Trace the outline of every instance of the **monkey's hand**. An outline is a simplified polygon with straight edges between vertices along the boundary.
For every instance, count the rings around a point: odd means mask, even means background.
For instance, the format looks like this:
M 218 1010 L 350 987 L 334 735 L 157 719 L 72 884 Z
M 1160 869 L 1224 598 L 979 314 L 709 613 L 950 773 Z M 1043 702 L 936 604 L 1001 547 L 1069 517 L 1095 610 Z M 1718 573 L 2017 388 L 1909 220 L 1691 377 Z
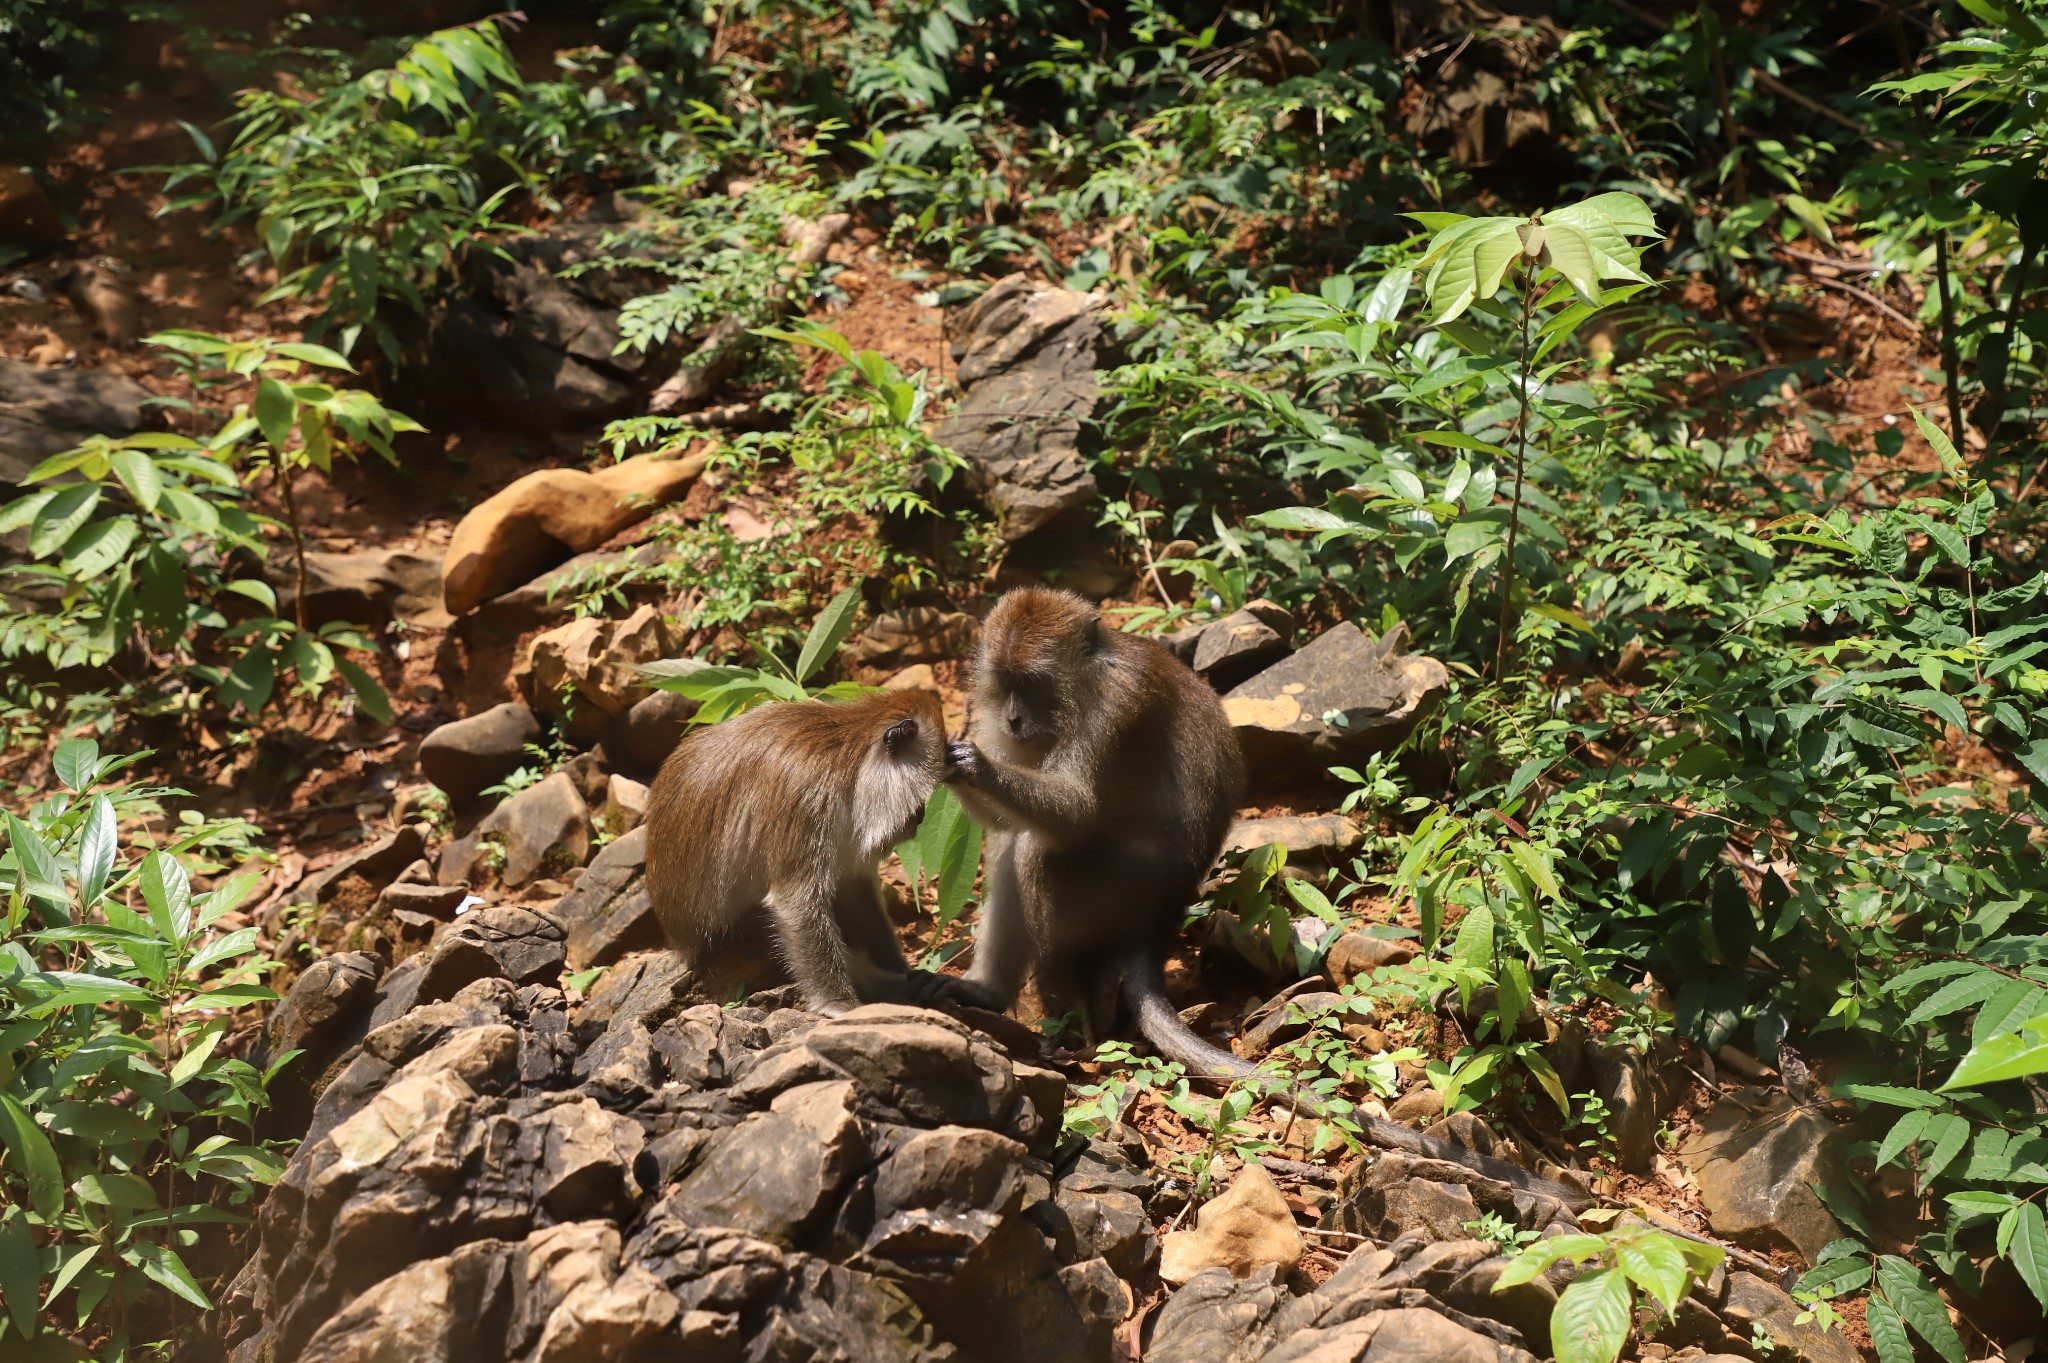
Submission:
M 947 744 L 947 762 L 942 780 L 948 783 L 960 782 L 972 785 L 980 779 L 986 768 L 986 762 L 979 750 L 971 741 L 954 741 Z

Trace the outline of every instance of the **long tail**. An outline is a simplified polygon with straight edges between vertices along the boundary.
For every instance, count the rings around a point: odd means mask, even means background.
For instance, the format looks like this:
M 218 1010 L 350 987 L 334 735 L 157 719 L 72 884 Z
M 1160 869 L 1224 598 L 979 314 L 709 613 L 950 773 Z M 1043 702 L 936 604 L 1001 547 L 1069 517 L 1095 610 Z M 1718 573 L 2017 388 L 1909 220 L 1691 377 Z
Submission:
M 1238 1080 L 1260 1075 L 1259 1067 L 1201 1038 L 1186 1025 L 1164 991 L 1163 962 L 1155 952 L 1138 952 L 1125 959 L 1122 992 L 1143 1036 L 1162 1056 L 1185 1066 L 1191 1074 Z M 1457 1146 L 1390 1120 L 1355 1111 L 1337 1115 L 1310 1094 L 1275 1093 L 1275 1099 L 1313 1118 L 1339 1120 L 1354 1125 L 1369 1144 L 1464 1166 L 1488 1178 L 1527 1191 L 1553 1197 L 1575 1212 L 1591 1205 L 1596 1200 L 1583 1189 L 1533 1173 L 1517 1165 Z

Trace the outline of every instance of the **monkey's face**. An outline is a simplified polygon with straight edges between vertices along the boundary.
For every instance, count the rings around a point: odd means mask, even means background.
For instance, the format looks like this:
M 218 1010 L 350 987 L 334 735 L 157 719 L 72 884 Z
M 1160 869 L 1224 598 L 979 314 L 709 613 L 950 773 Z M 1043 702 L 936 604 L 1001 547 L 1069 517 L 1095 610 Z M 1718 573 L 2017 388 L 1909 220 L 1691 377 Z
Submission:
M 1024 758 L 1039 754 L 1071 728 L 1074 708 L 1087 703 L 1100 646 L 1100 619 L 1094 607 L 1071 592 L 1026 587 L 1005 594 L 986 620 L 977 670 L 978 728 L 985 740 Z

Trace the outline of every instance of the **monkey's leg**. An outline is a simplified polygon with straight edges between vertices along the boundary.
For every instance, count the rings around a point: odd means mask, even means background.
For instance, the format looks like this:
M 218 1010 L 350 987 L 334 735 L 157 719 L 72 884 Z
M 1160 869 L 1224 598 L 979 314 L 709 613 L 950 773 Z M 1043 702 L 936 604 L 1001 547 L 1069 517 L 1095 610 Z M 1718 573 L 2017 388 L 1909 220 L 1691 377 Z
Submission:
M 1037 952 L 1030 922 L 1020 896 L 1016 860 L 1024 839 L 1016 834 L 991 832 L 983 901 L 974 947 L 974 960 L 965 977 L 967 983 L 992 996 L 1005 1008 L 1013 1003 Z
M 851 968 L 860 998 L 871 1001 L 903 1001 L 909 998 L 908 978 L 911 972 L 884 905 L 882 888 L 878 876 L 870 875 L 853 877 L 840 885 L 833 912 L 851 953 Z
M 829 1015 L 847 1011 L 860 1003 L 852 976 L 847 946 L 834 913 L 834 886 L 800 881 L 771 888 L 765 902 L 774 925 L 782 957 L 812 1010 Z

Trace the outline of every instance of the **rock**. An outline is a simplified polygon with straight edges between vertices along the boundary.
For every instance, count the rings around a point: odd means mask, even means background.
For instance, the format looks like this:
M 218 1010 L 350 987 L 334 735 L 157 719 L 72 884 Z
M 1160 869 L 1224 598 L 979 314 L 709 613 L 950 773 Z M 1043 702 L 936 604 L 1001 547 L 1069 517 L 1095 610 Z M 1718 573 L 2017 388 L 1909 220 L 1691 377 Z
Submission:
M 410 913 L 445 922 L 452 921 L 461 905 L 470 895 L 466 885 L 444 886 L 433 884 L 396 883 L 385 888 L 377 900 L 377 908 L 395 914 Z
M 118 437 L 134 434 L 156 424 L 144 402 L 152 396 L 146 388 L 118 373 L 88 369 L 48 369 L 12 359 L 0 359 L 0 484 L 19 484 L 41 461 L 79 445 L 92 435 Z
M 1323 1221 L 1327 1227 L 1389 1241 L 1411 1232 L 1430 1240 L 1469 1240 L 1467 1225 L 1486 1213 L 1496 1214 L 1526 1230 L 1540 1231 L 1555 1222 L 1572 1228 L 1576 1224 L 1560 1202 L 1545 1195 L 1519 1192 L 1459 1164 L 1397 1152 L 1386 1152 L 1369 1165 L 1355 1164 L 1340 1178 L 1332 1205 Z
M 1325 991 L 1297 991 L 1274 1001 L 1251 1016 L 1240 1038 L 1240 1054 L 1247 1059 L 1259 1059 L 1280 1046 L 1306 1035 L 1320 1015 L 1339 1009 L 1348 1009 L 1349 1000 L 1338 994 Z
M 404 409 L 525 433 L 591 430 L 616 417 L 643 410 L 646 397 L 673 370 L 686 336 L 646 349 L 620 348 L 619 309 L 630 298 L 657 292 L 670 282 L 648 270 L 596 269 L 567 273 L 614 253 L 605 236 L 620 231 L 620 215 L 601 207 L 577 221 L 506 239 L 496 250 L 465 254 L 461 275 L 469 293 L 433 310 L 422 346 L 426 364 L 402 376 Z
M 563 716 L 571 737 L 591 742 L 602 736 L 608 726 L 648 694 L 648 680 L 637 668 L 665 657 L 679 644 L 673 626 L 654 606 L 641 606 L 623 621 L 580 618 L 534 638 L 512 677 L 533 711 Z
M 645 818 L 650 791 L 647 785 L 614 772 L 607 778 L 604 817 L 605 830 L 615 838 L 623 836 L 638 828 Z
M 1801 1309 L 1786 1292 L 1761 1278 L 1743 1271 L 1729 1274 L 1727 1297 L 1720 1311 L 1739 1340 L 1747 1341 L 1758 1331 L 1775 1341 L 1780 1351 L 1804 1363 L 1856 1363 L 1861 1355 L 1844 1335 L 1809 1324 L 1796 1324 Z
M 826 1081 L 798 1086 L 776 1096 L 767 1113 L 748 1118 L 719 1144 L 719 1159 L 702 1161 L 678 1183 L 671 1200 L 673 1213 L 693 1222 L 732 1227 L 763 1238 L 793 1242 L 820 1228 L 847 1183 L 872 1157 L 856 1112 L 857 1096 L 854 1083 Z
M 955 450 L 966 462 L 969 483 L 997 515 L 999 538 L 1012 544 L 1069 509 L 1087 504 L 1098 494 L 1093 472 L 1081 442 L 1084 426 L 1093 418 L 1101 395 L 1094 373 L 1110 363 L 1108 337 L 1098 313 L 1107 297 L 1043 285 L 1020 273 L 998 281 L 963 312 L 953 350 L 963 394 L 959 408 L 933 433 L 938 442 Z
M 1422 1131 L 1439 1120 L 1444 1116 L 1443 1094 L 1431 1085 L 1424 1083 L 1411 1088 L 1388 1107 L 1389 1119 Z
M 1721 1098 L 1703 1119 L 1699 1133 L 1679 1151 L 1680 1160 L 1697 1183 L 1713 1232 L 1751 1249 L 1790 1249 L 1812 1265 L 1822 1247 L 1846 1233 L 1809 1185 L 1818 1181 L 1840 1189 L 1848 1182 L 1841 1133 L 1819 1113 L 1795 1106 L 1785 1095 L 1752 1088 Z
M 614 723 L 604 740 L 605 753 L 623 772 L 649 781 L 688 730 L 699 703 L 674 691 L 656 690 L 636 702 Z
M 1272 1266 L 1280 1276 L 1291 1273 L 1305 1251 L 1305 1243 L 1282 1193 L 1261 1165 L 1247 1163 L 1224 1194 L 1204 1205 L 1198 1213 L 1196 1230 L 1169 1233 L 1162 1242 L 1159 1274 L 1166 1283 L 1184 1283 L 1206 1269 L 1225 1268 L 1236 1278 L 1247 1278 L 1263 1267 Z
M 126 347 L 133 344 L 144 332 L 141 299 L 129 278 L 129 266 L 108 256 L 72 262 L 65 275 L 67 296 L 77 312 L 91 323 L 94 333 L 113 347 Z
M 443 884 L 475 883 L 489 873 L 498 848 L 502 851 L 502 864 L 497 867 L 497 880 L 513 890 L 535 881 L 548 871 L 581 866 L 589 852 L 591 834 L 589 809 L 569 774 L 560 771 L 518 792 L 491 811 L 469 834 L 450 843 L 442 854 L 438 875 Z
M 1303 857 L 1333 858 L 1356 852 L 1363 843 L 1363 832 L 1355 822 L 1341 815 L 1283 816 L 1236 820 L 1226 834 L 1223 851 L 1243 851 L 1277 842 L 1287 849 L 1290 862 Z
M 900 691 L 909 690 L 938 691 L 937 677 L 929 664 L 919 663 L 906 667 L 886 678 L 882 684 L 884 689 Z
M 462 918 L 429 957 L 415 997 L 416 1005 L 452 998 L 478 980 L 504 980 L 516 985 L 551 984 L 559 977 L 565 958 L 563 926 L 551 917 L 512 905 L 478 909 Z
M 1257 601 L 1201 628 L 1185 661 L 1218 691 L 1227 691 L 1287 656 L 1296 626 L 1290 614 L 1271 602 Z
M 631 952 L 658 949 L 666 943 L 661 927 L 653 915 L 644 882 L 647 830 L 642 826 L 612 841 L 599 852 L 572 890 L 558 903 L 556 913 L 567 926 L 567 946 L 570 968 L 578 970 L 612 963 Z
M 1419 952 L 1413 939 L 1384 938 L 1363 932 L 1345 932 L 1338 937 L 1324 957 L 1323 970 L 1326 977 L 1339 989 L 1357 982 L 1370 971 L 1403 965 L 1414 959 Z
M 681 496 L 702 470 L 703 458 L 665 459 L 642 455 L 594 472 L 565 468 L 545 469 L 526 475 L 470 510 L 455 527 L 443 561 L 442 588 L 444 606 L 452 615 L 464 615 L 484 601 L 519 586 L 578 553 L 593 550 L 620 531 L 648 517 L 657 506 Z
M 1347 621 L 1323 633 L 1301 650 L 1229 691 L 1223 704 L 1237 734 L 1254 782 L 1318 773 L 1334 763 L 1355 764 L 1400 742 L 1448 687 L 1448 672 L 1436 659 L 1402 653 L 1407 631 L 1398 625 L 1378 642 Z
M 531 708 L 517 702 L 505 702 L 480 713 L 439 726 L 421 742 L 419 753 L 421 772 L 458 805 L 468 803 L 488 787 L 502 781 L 527 760 L 526 746 L 540 737 L 542 729 Z
M 1588 1041 L 1585 1054 L 1594 1090 L 1608 1107 L 1607 1130 L 1614 1140 L 1616 1162 L 1626 1172 L 1639 1175 L 1651 1172 L 1657 1151 L 1656 1139 L 1661 1116 L 1648 1063 L 1638 1052 L 1624 1047 Z
M 0 246 L 24 252 L 40 252 L 62 246 L 67 236 L 61 217 L 41 185 L 26 170 L 0 166 Z
M 319 958 L 302 970 L 267 1019 L 258 1060 L 264 1064 L 295 1050 L 302 1054 L 270 1081 L 266 1131 L 293 1138 L 304 1132 L 310 1120 L 315 1092 L 324 1084 L 335 1061 L 367 1032 L 384 964 L 373 954 L 359 951 L 334 953 Z
M 358 915 L 371 906 L 383 890 L 425 852 L 425 833 L 420 825 L 408 825 L 360 849 L 301 882 L 289 898 L 289 902 L 323 905 L 339 901 L 352 905 Z
M 912 606 L 878 615 L 852 642 L 854 656 L 861 662 L 882 668 L 966 658 L 972 654 L 979 631 L 978 621 L 963 612 L 941 610 L 928 606 Z
M 1422 1308 L 1372 1311 L 1331 1326 L 1299 1332 L 1262 1357 L 1261 1363 L 1332 1363 L 1342 1360 L 1370 1360 L 1374 1363 L 1508 1363 L 1532 1358 L 1527 1352 L 1457 1323 L 1439 1311 Z
M 1239 1280 L 1223 1267 L 1198 1273 L 1171 1295 L 1157 1315 L 1144 1363 L 1249 1363 L 1263 1356 L 1270 1341 L 1262 1329 L 1289 1294 L 1274 1282 L 1275 1270 L 1271 1266 Z
M 307 622 L 314 625 L 338 621 L 374 627 L 396 620 L 428 628 L 444 628 L 453 621 L 441 603 L 441 559 L 400 550 L 373 550 L 350 553 L 307 552 Z M 280 613 L 289 617 L 296 590 L 296 562 L 289 553 L 274 557 L 266 567 L 266 576 L 279 591 Z

